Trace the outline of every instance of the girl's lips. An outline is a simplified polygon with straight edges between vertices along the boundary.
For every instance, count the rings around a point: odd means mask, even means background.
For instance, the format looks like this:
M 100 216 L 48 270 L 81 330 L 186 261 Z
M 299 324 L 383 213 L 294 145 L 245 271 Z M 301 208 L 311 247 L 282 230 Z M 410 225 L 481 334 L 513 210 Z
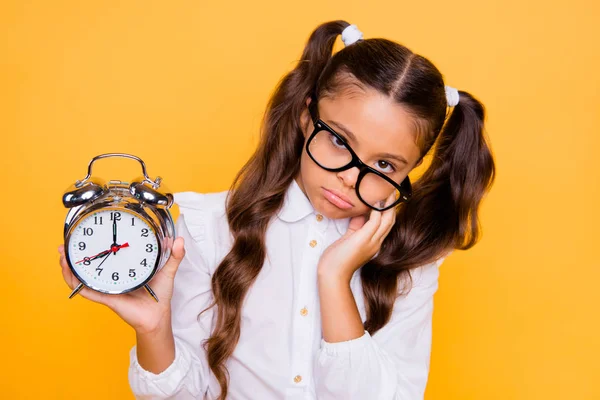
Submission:
M 325 198 L 331 203 L 337 207 L 341 209 L 350 209 L 354 206 L 353 205 L 346 197 L 342 197 L 342 195 L 334 192 L 327 189 L 323 188 L 323 193 Z

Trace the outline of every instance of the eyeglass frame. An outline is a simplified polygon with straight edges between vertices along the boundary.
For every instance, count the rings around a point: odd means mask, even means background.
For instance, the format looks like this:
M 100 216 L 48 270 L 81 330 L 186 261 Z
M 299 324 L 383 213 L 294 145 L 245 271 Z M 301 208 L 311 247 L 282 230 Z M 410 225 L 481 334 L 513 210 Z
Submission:
M 398 184 L 386 175 L 367 165 L 360 159 L 344 138 L 322 120 L 314 117 L 314 111 L 312 101 L 309 109 L 314 129 L 306 143 L 305 149 L 310 158 L 320 167 L 325 170 L 332 172 L 339 172 L 347 170 L 353 167 L 357 167 L 359 171 L 355 186 L 355 191 L 359 199 L 367 206 L 377 211 L 382 212 L 396 206 L 401 203 L 408 202 L 412 196 L 412 186 L 408 174 L 400 184 Z M 309 150 L 309 146 L 316 134 L 324 130 L 332 134 L 342 142 L 351 155 L 352 158 L 348 164 L 338 168 L 329 168 L 324 166 L 318 162 Z M 362 180 L 368 173 L 373 173 L 387 181 L 399 191 L 400 197 L 393 203 L 386 207 L 380 209 L 370 205 L 361 196 L 358 189 Z

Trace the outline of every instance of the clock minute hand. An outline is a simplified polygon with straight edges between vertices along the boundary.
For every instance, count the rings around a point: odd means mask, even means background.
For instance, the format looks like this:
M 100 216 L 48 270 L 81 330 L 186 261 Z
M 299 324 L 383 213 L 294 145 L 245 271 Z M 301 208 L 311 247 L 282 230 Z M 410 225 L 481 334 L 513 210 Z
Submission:
M 116 219 L 114 219 L 113 222 L 113 246 L 117 246 L 117 228 Z

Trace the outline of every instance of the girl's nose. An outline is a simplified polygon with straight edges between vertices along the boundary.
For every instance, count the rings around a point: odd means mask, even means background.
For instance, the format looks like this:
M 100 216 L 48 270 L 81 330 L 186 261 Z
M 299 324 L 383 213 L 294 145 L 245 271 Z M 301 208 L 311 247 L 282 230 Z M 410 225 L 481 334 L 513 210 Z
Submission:
M 337 173 L 337 176 L 344 184 L 345 185 L 349 186 L 354 189 L 356 184 L 357 179 L 359 174 L 359 170 L 356 166 L 351 168 Z

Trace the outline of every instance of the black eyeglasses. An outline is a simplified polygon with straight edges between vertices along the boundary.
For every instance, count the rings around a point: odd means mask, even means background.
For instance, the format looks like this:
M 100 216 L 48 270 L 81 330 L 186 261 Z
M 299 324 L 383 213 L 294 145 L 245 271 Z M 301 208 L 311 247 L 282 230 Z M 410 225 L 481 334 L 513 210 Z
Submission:
M 408 175 L 400 182 L 394 181 L 394 171 L 382 172 L 369 166 L 362 162 L 343 137 L 320 119 L 315 120 L 313 110 L 309 107 L 314 125 L 314 130 L 307 142 L 305 147 L 308 154 L 313 161 L 322 168 L 331 172 L 340 172 L 357 166 L 359 173 L 355 186 L 356 193 L 359 199 L 369 207 L 378 211 L 384 211 L 393 207 L 400 203 L 409 201 L 412 195 L 412 188 Z M 395 202 L 385 206 L 386 199 L 394 193 Z

